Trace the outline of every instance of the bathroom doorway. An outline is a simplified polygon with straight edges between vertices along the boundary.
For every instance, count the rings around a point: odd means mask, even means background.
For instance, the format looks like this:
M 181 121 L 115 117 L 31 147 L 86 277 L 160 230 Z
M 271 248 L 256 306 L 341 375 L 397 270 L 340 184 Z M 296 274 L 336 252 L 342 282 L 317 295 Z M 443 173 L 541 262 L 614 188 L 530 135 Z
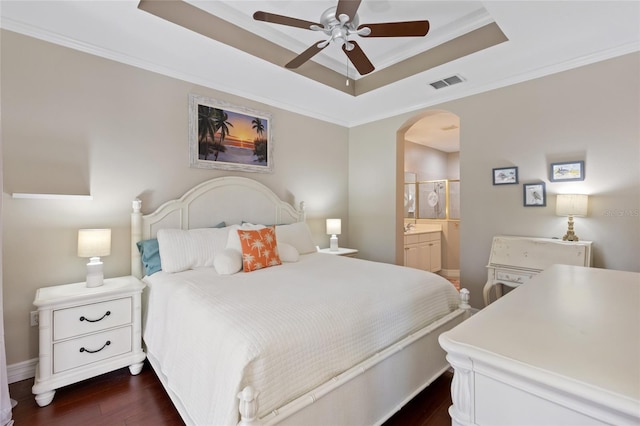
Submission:
M 427 110 L 407 120 L 397 133 L 398 153 L 398 187 L 399 193 L 397 198 L 399 215 L 401 209 L 402 225 L 397 241 L 397 263 L 404 264 L 405 252 L 411 248 L 405 244 L 406 236 L 428 230 L 441 229 L 441 267 L 438 273 L 450 279 L 458 279 L 460 268 L 459 256 L 460 200 L 460 118 L 451 112 L 443 110 Z

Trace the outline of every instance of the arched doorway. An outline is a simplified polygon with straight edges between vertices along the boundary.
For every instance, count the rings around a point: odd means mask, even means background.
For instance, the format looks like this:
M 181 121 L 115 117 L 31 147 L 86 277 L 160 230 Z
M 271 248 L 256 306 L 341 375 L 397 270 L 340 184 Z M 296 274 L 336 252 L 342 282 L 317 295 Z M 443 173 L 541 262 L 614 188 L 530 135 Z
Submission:
M 435 227 L 441 229 L 441 264 L 437 272 L 448 278 L 455 279 L 459 278 L 459 273 L 460 179 L 460 120 L 457 115 L 445 110 L 428 110 L 415 115 L 404 123 L 397 131 L 397 161 L 398 179 L 396 203 L 400 225 L 396 229 L 403 230 L 408 223 L 414 226 L 413 232 Z M 405 264 L 405 234 L 400 232 L 396 239 L 396 263 Z M 405 175 L 414 178 L 416 183 L 405 183 Z M 412 189 L 415 199 L 410 195 Z

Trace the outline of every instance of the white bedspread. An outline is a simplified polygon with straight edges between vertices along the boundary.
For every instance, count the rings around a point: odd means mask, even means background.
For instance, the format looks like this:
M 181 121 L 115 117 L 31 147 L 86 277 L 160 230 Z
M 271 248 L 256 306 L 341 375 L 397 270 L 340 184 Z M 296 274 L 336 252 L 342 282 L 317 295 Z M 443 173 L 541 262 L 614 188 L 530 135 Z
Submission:
M 220 277 L 212 267 L 171 274 L 160 272 L 145 278 L 150 291 L 143 338 L 149 351 L 158 361 L 169 387 L 180 399 L 190 418 L 197 425 L 235 425 L 238 419 L 236 394 L 249 383 L 259 392 L 259 411 L 261 416 L 301 395 L 420 328 L 456 309 L 459 301 L 457 290 L 446 280 L 434 274 L 398 266 L 318 253 L 301 256 L 300 261 L 248 273 Z

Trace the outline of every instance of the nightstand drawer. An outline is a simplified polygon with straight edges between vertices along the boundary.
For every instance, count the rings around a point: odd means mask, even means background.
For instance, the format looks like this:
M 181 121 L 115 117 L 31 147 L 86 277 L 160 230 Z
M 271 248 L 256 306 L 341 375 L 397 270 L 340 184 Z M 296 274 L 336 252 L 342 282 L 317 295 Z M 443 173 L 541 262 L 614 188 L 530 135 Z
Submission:
M 132 321 L 132 301 L 130 297 L 108 301 L 84 305 L 67 309 L 55 310 L 53 313 L 53 340 L 56 341 L 71 337 L 77 336 L 131 323 Z
M 53 347 L 53 374 L 57 373 L 109 358 L 115 356 L 127 353 L 132 351 L 132 328 L 129 326 L 103 332 L 54 344 Z
M 496 273 L 496 281 L 504 283 L 508 285 L 511 283 L 518 285 L 523 284 L 527 282 L 532 278 L 533 274 L 520 273 L 514 272 L 501 271 L 497 270 Z

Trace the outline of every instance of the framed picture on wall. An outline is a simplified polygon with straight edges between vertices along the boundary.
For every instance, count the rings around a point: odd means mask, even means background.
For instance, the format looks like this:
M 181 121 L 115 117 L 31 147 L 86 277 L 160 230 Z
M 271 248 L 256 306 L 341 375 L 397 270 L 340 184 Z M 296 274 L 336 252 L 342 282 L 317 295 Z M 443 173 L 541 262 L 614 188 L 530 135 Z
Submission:
M 506 167 L 504 168 L 493 168 L 493 185 L 518 184 L 518 167 Z
M 584 161 L 574 161 L 570 162 L 552 163 L 550 167 L 550 180 L 554 182 L 563 181 L 580 181 L 584 180 Z
M 524 207 L 542 207 L 546 206 L 546 190 L 544 181 L 539 183 L 523 184 L 523 189 Z
M 262 172 L 271 173 L 273 169 L 273 130 L 271 114 L 192 94 L 189 97 L 189 126 L 190 166 L 196 168 L 218 169 L 251 172 Z

